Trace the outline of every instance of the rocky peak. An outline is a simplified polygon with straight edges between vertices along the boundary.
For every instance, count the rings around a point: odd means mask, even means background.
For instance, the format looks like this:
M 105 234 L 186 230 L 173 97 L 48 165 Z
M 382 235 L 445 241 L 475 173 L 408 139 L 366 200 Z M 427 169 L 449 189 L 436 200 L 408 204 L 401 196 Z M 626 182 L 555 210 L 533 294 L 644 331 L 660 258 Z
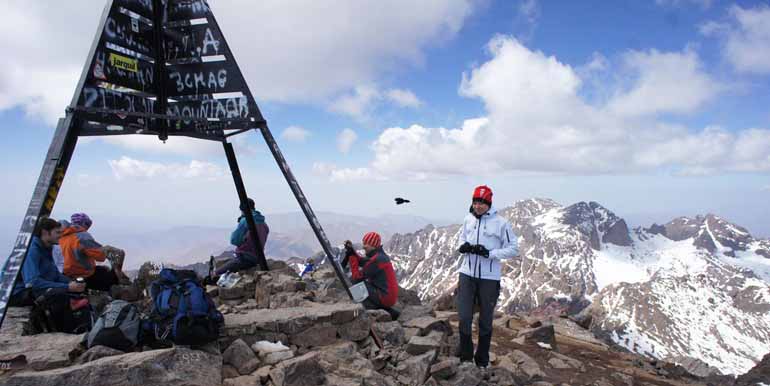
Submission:
M 649 228 L 648 232 L 662 235 L 674 241 L 680 241 L 693 238 L 693 245 L 713 253 L 721 250 L 726 255 L 735 257 L 735 251 L 746 251 L 748 247 L 754 240 L 750 233 L 744 228 L 729 222 L 714 214 L 708 214 L 704 216 L 699 215 L 694 218 L 686 217 L 679 217 L 662 226 L 655 224 Z
M 590 244 L 593 249 L 597 250 L 601 250 L 601 242 L 610 243 L 621 246 L 628 246 L 632 244 L 627 225 L 624 219 L 617 216 L 611 211 L 596 202 L 579 202 L 563 209 L 562 223 L 576 227 L 579 231 L 590 239 Z

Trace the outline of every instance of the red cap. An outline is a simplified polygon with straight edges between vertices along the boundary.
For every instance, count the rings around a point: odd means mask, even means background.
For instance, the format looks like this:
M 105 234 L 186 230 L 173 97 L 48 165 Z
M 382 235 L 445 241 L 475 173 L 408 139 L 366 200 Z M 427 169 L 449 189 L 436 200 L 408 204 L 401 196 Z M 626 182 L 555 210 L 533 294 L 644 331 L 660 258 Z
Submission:
M 364 245 L 368 245 L 373 247 L 378 248 L 382 245 L 381 238 L 381 237 L 378 233 L 374 232 L 368 232 L 363 236 L 363 240 L 362 241 Z
M 492 198 L 493 194 L 491 189 L 487 185 L 482 185 L 475 188 L 473 194 L 473 201 L 479 200 L 484 202 L 488 205 L 492 206 Z

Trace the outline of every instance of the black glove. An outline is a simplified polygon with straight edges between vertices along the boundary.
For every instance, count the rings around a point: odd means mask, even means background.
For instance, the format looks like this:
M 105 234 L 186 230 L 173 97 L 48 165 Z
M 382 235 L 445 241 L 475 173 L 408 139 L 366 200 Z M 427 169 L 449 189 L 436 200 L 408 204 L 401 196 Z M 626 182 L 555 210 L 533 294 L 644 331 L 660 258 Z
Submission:
M 485 257 L 489 257 L 489 250 L 484 246 L 480 244 L 479 244 L 472 246 L 472 251 L 471 253 Z
M 465 243 L 461 245 L 458 251 L 462 254 L 470 253 L 472 251 L 472 247 L 470 243 L 469 242 L 465 242 Z

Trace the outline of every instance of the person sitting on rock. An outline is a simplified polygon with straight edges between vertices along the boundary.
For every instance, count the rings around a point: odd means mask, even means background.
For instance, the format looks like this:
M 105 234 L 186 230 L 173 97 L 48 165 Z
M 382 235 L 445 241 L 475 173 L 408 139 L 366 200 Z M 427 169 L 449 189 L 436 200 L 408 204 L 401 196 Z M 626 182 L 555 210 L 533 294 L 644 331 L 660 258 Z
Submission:
M 9 306 L 30 306 L 34 304 L 34 300 L 49 290 L 60 292 L 84 292 L 85 284 L 74 281 L 61 273 L 56 267 L 52 254 L 52 247 L 59 242 L 61 234 L 61 223 L 46 217 L 39 220 L 21 270 L 21 276 L 16 282 L 9 300 Z
M 107 245 L 103 246 L 95 240 L 93 236 L 88 232 L 93 223 L 90 217 L 84 213 L 76 213 L 71 216 L 70 226 L 64 229 L 59 243 L 64 259 L 64 274 L 71 278 L 81 277 L 85 280 L 86 288 L 101 291 L 109 291 L 111 286 L 128 280 L 127 276 L 122 272 L 122 267 L 125 256 L 125 251 Z M 109 260 L 112 268 L 97 265 L 97 262 L 103 262 Z
M 399 288 L 394 270 L 390 259 L 383 250 L 380 235 L 375 232 L 367 232 L 362 239 L 365 252 L 365 256 L 358 255 L 350 240 L 345 242 L 346 259 L 350 262 L 351 275 L 354 283 L 365 282 L 369 297 L 362 303 L 366 309 L 383 309 L 391 315 L 392 320 L 398 320 L 400 312 L 392 307 L 397 302 Z
M 217 277 L 227 272 L 236 272 L 254 267 L 258 264 L 257 257 L 257 252 L 252 234 L 248 229 L 247 219 L 242 215 L 238 219 L 238 225 L 231 235 L 230 243 L 237 247 L 235 257 L 226 262 L 224 265 L 215 271 L 215 277 L 210 279 L 215 283 Z M 249 209 L 256 226 L 257 234 L 263 254 L 269 232 L 269 228 L 265 222 L 265 218 L 260 212 L 255 209 L 255 202 L 249 197 L 248 202 Z

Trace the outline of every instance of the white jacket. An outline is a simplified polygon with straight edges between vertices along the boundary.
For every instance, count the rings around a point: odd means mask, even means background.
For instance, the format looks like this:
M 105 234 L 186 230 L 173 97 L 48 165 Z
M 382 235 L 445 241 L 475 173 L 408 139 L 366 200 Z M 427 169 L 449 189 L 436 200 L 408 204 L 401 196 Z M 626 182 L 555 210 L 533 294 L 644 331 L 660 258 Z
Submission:
M 492 208 L 478 219 L 470 212 L 465 218 L 460 233 L 458 247 L 467 242 L 472 245 L 481 244 L 490 251 L 488 258 L 470 253 L 464 254 L 459 273 L 472 277 L 499 281 L 501 277 L 501 260 L 512 258 L 518 255 L 518 245 L 517 236 L 513 233 L 511 224 L 504 218 L 498 215 L 496 209 Z

